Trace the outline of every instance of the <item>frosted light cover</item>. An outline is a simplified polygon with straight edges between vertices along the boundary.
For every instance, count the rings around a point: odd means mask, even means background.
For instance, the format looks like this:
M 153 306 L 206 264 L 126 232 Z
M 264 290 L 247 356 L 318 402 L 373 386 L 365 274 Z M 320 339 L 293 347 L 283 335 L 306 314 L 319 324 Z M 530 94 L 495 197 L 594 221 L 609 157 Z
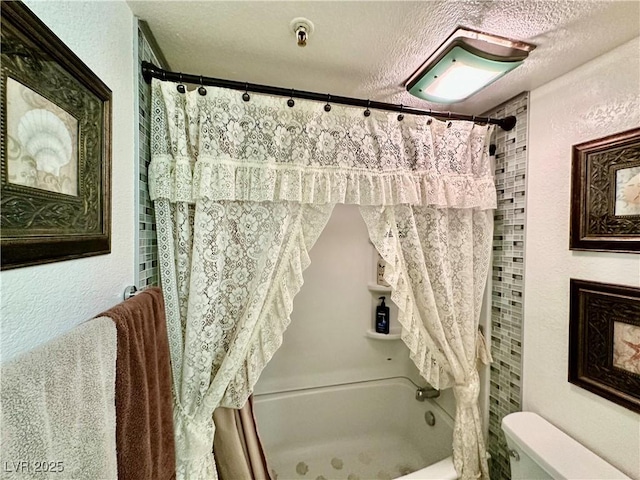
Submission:
M 487 70 L 469 65 L 466 65 L 461 62 L 455 62 L 423 92 L 427 95 L 452 102 L 461 100 L 468 97 L 503 74 L 503 71 L 497 71 Z
M 520 61 L 502 62 L 480 57 L 456 45 L 439 61 L 423 73 L 421 77 L 409 90 L 411 94 L 420 98 L 437 103 L 454 103 L 464 100 L 501 77 L 524 62 Z

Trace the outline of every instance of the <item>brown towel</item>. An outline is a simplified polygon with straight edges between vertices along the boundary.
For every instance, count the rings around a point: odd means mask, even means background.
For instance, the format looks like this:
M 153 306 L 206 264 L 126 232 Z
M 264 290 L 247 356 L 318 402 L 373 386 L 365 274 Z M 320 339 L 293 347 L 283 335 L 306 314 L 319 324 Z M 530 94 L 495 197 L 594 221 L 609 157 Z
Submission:
M 141 292 L 134 297 L 99 315 L 111 318 L 115 322 L 117 333 L 116 388 L 116 442 L 119 480 L 168 480 L 175 477 L 175 459 L 170 357 L 162 292 L 159 288 L 151 288 Z

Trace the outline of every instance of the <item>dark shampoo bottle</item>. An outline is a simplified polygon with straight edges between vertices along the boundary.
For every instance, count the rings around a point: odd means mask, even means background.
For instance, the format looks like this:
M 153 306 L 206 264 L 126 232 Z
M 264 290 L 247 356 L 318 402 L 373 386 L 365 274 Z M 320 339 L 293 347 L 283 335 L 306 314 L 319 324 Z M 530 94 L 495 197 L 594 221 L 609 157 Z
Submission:
M 379 298 L 381 300 L 381 304 L 376 307 L 376 322 L 375 329 L 376 333 L 389 334 L 389 307 L 385 305 L 385 297 L 383 296 Z

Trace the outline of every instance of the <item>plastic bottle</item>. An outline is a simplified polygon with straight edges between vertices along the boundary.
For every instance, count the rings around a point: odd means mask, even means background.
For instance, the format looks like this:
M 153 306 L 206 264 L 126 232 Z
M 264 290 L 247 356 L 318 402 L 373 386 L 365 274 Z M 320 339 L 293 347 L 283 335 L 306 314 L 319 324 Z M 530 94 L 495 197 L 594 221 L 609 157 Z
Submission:
M 378 298 L 381 300 L 381 304 L 376 307 L 376 320 L 375 329 L 376 333 L 389 334 L 389 307 L 385 305 L 385 297 L 383 296 Z

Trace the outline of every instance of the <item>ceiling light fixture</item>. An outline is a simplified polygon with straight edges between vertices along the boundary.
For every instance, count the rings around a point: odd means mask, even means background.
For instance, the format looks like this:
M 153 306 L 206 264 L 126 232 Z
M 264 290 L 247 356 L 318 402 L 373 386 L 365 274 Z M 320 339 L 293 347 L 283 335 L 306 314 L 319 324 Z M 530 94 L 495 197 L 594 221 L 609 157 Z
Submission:
M 436 103 L 450 104 L 462 101 L 495 81 L 510 71 L 521 65 L 535 45 L 488 34 L 462 27 L 458 27 L 453 33 L 425 62 L 406 82 L 406 89 L 414 96 Z

